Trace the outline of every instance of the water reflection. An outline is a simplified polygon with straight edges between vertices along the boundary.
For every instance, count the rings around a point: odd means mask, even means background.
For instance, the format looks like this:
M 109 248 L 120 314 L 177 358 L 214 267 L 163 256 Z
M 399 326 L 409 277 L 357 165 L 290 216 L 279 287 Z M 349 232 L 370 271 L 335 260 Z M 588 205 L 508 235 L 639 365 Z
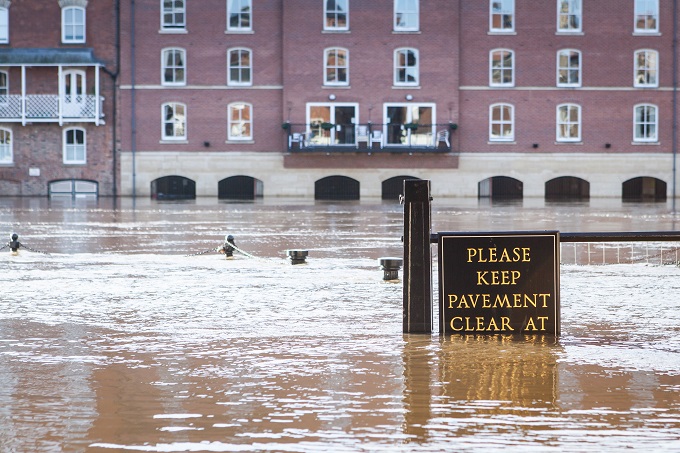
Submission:
M 21 233 L 21 241 L 52 255 L 0 253 L 0 267 L 8 281 L 0 306 L 0 451 L 476 451 L 480 450 L 593 451 L 643 450 L 676 451 L 680 422 L 680 317 L 677 307 L 679 267 L 638 263 L 604 266 L 563 265 L 561 271 L 563 335 L 557 343 L 541 337 L 498 337 L 402 335 L 402 285 L 383 282 L 377 257 L 400 255 L 403 214 L 398 204 L 375 202 L 323 204 L 300 200 L 228 204 L 201 200 L 179 203 L 113 201 L 76 200 L 75 204 L 33 199 L 0 199 L 0 228 Z M 531 204 L 485 207 L 466 200 L 433 207 L 434 230 L 561 229 L 567 231 L 671 229 L 676 217 L 662 206 L 601 206 L 593 199 L 588 206 L 551 207 Z M 227 233 L 235 234 L 238 246 L 259 258 L 227 260 L 215 253 L 185 256 L 220 244 Z M 290 248 L 309 249 L 308 265 L 291 266 L 284 254 Z

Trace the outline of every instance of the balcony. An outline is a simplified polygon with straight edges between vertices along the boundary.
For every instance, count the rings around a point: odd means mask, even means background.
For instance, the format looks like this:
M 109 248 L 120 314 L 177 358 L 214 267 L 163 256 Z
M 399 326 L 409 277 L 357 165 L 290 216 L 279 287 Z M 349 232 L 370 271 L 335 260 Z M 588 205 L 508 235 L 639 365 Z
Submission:
M 103 118 L 103 104 L 104 98 L 100 96 L 87 95 L 64 96 L 45 94 L 35 95 L 10 95 L 0 96 L 0 122 L 19 122 L 23 124 L 40 122 L 61 124 L 71 122 L 93 122 L 99 125 Z
M 450 136 L 456 125 L 452 123 L 442 124 L 377 124 L 373 123 L 359 124 L 334 124 L 328 123 L 298 124 L 286 122 L 282 125 L 288 134 L 287 149 L 288 153 L 341 153 L 345 152 L 362 153 L 405 153 L 409 154 L 418 153 L 448 153 L 452 151 Z

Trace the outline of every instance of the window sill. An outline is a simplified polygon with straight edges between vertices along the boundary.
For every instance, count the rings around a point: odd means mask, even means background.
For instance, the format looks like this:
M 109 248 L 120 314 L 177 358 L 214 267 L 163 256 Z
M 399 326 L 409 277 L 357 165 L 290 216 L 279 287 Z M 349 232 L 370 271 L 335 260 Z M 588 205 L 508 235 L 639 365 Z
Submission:
M 487 32 L 487 35 L 517 35 L 517 32 L 513 30 L 508 31 L 498 30 L 491 30 Z
M 252 30 L 225 30 L 224 34 L 237 34 L 235 35 L 241 34 L 245 35 L 246 34 L 254 34 L 254 31 Z
M 324 84 L 323 86 L 322 84 L 322 89 L 349 89 L 352 87 L 348 84 L 336 84 L 338 85 L 332 84 Z
M 183 139 L 173 140 L 167 139 L 163 139 L 158 142 L 161 144 L 187 144 L 189 143 L 188 140 Z
M 643 89 L 648 89 L 646 90 L 653 89 L 657 89 L 660 87 L 657 85 L 634 85 L 634 88 Z
M 584 142 L 582 141 L 555 141 L 554 144 L 559 146 L 560 145 L 575 145 L 580 146 L 584 145 Z
M 181 88 L 186 87 L 186 84 L 175 84 L 161 83 L 161 86 L 165 88 Z
M 352 32 L 348 29 L 325 29 L 321 31 L 324 34 L 349 34 Z
M 508 88 L 514 88 L 515 86 L 514 82 L 513 84 L 489 84 L 489 88 L 501 89 Z
M 420 85 L 394 85 L 393 84 L 392 89 L 399 89 L 403 90 L 414 89 L 421 89 Z
M 188 31 L 184 28 L 169 29 L 165 29 L 161 28 L 158 33 L 161 34 L 188 34 Z
M 648 145 L 655 146 L 660 146 L 660 142 L 658 141 L 635 141 L 631 142 L 632 147 L 633 146 L 644 146 Z
M 5 168 L 10 167 L 14 167 L 14 162 L 0 162 L 0 167 L 4 167 Z
M 516 145 L 517 143 L 516 141 L 512 140 L 506 140 L 508 141 L 502 140 L 490 140 L 486 143 L 489 145 Z
M 250 139 L 227 139 L 229 140 L 225 141 L 225 144 L 253 144 L 255 143 L 254 140 Z
M 659 37 L 663 35 L 659 32 L 644 32 L 634 31 L 632 34 L 632 36 L 650 36 Z
M 63 162 L 63 165 L 68 166 L 84 166 L 88 164 L 85 162 Z
M 557 36 L 583 36 L 586 34 L 582 31 L 561 31 L 559 30 L 555 32 L 556 37 Z
M 556 85 L 556 89 L 557 88 L 569 89 L 582 88 L 582 85 Z
M 419 30 L 394 30 L 393 29 L 392 34 L 399 34 L 397 35 L 404 34 L 419 34 L 423 33 Z

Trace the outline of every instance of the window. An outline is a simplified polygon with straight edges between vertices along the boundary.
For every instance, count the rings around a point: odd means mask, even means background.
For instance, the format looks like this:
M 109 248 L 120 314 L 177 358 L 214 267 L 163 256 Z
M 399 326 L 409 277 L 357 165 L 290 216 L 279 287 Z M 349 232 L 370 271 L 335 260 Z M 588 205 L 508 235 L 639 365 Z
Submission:
M 658 33 L 659 31 L 658 21 L 659 15 L 659 5 L 658 0 L 634 0 L 635 2 L 634 12 L 635 18 L 634 33 Z
M 348 85 L 349 83 L 348 71 L 349 67 L 348 58 L 348 53 L 347 49 L 335 48 L 325 50 L 324 71 L 325 71 L 324 84 L 327 85 Z
M 419 0 L 394 0 L 394 31 L 419 31 Z
M 252 81 L 251 76 L 252 72 L 251 59 L 251 52 L 249 49 L 239 48 L 237 49 L 230 49 L 228 52 L 228 85 L 235 85 L 248 86 L 252 85 Z
M 576 50 L 567 49 L 558 51 L 557 56 L 557 86 L 564 87 L 576 87 L 581 86 L 581 52 Z
M 436 135 L 436 105 L 431 103 L 390 103 L 384 105 L 384 122 L 383 143 L 387 146 L 433 146 L 433 139 Z
M 635 106 L 634 113 L 634 142 L 658 142 L 657 130 L 658 126 L 657 107 L 653 105 L 644 104 Z
M 162 4 L 161 19 L 161 28 L 164 30 L 178 30 L 185 29 L 186 25 L 185 19 L 186 17 L 186 9 L 185 0 L 161 0 Z
M 400 86 L 417 86 L 419 82 L 418 50 L 405 48 L 403 49 L 397 49 L 395 52 L 394 66 L 395 70 L 394 79 L 394 84 Z
M 9 11 L 7 7 L 0 7 L 0 43 L 9 43 Z
M 490 0 L 490 30 L 493 32 L 514 32 L 514 0 Z
M 7 129 L 0 128 L 0 164 L 8 164 L 13 162 L 13 156 L 11 135 L 11 131 Z
M 228 140 L 252 140 L 252 107 L 250 104 L 242 103 L 234 103 L 229 105 L 228 136 Z
M 84 129 L 78 128 L 70 128 L 64 130 L 63 149 L 63 162 L 66 164 L 82 164 L 86 163 L 86 148 L 85 141 L 86 133 Z
M 490 106 L 489 139 L 491 141 L 514 141 L 514 106 L 509 104 L 495 104 Z
M 556 138 L 558 142 L 577 142 L 581 141 L 581 106 L 574 104 L 565 104 L 557 106 L 557 136 Z
M 181 86 L 186 84 L 185 71 L 185 49 L 171 48 L 162 50 L 162 85 L 170 85 Z
M 307 141 L 311 146 L 326 145 L 350 145 L 355 148 L 357 144 L 356 140 L 358 119 L 358 105 L 354 103 L 346 103 L 335 102 L 331 103 L 308 103 L 306 107 L 307 129 Z
M 227 29 L 230 31 L 252 31 L 252 9 L 251 0 L 227 0 Z
M 490 86 L 514 86 L 514 54 L 511 50 L 503 49 L 498 49 L 490 51 L 490 77 L 489 82 Z
M 6 104 L 8 101 L 9 88 L 8 83 L 8 73 L 5 71 L 0 71 L 0 104 Z
M 62 43 L 85 43 L 85 9 L 81 7 L 75 7 L 71 6 L 62 8 Z
M 639 87 L 658 87 L 658 80 L 657 76 L 658 72 L 658 52 L 651 50 L 640 50 L 635 52 L 635 65 L 634 86 Z
M 558 5 L 557 30 L 560 32 L 578 32 L 582 31 L 581 25 L 582 19 L 582 12 L 581 7 L 582 0 L 558 0 L 557 5 Z
M 349 21 L 348 4 L 349 0 L 324 0 L 324 14 L 325 18 L 324 25 L 325 30 L 349 30 Z
M 179 103 L 168 103 L 163 105 L 162 110 L 163 117 L 162 122 L 162 136 L 163 140 L 186 140 L 186 105 Z

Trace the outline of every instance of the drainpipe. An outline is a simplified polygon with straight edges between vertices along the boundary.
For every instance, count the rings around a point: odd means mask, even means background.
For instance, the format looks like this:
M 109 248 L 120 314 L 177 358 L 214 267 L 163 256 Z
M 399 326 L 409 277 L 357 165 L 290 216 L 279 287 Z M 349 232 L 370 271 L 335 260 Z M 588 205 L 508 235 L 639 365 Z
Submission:
M 135 75 L 135 45 L 135 0 L 131 0 L 130 7 L 131 7 L 130 16 L 131 25 L 130 30 L 131 56 L 130 54 L 131 82 L 131 142 L 132 164 L 132 195 L 133 199 L 136 199 L 136 136 L 137 132 L 136 127 L 136 95 L 135 86 L 136 82 Z
M 678 48 L 677 44 L 678 40 L 678 19 L 677 15 L 678 11 L 678 0 L 673 0 L 673 40 L 672 44 L 673 54 L 673 110 L 672 117 L 673 115 L 672 134 L 672 152 L 673 156 L 672 171 L 672 175 L 673 179 L 672 184 L 672 212 L 675 213 L 676 211 L 677 169 L 676 171 L 677 151 L 677 132 L 678 127 L 677 120 L 677 108 L 678 74 L 677 76 L 678 66 Z

